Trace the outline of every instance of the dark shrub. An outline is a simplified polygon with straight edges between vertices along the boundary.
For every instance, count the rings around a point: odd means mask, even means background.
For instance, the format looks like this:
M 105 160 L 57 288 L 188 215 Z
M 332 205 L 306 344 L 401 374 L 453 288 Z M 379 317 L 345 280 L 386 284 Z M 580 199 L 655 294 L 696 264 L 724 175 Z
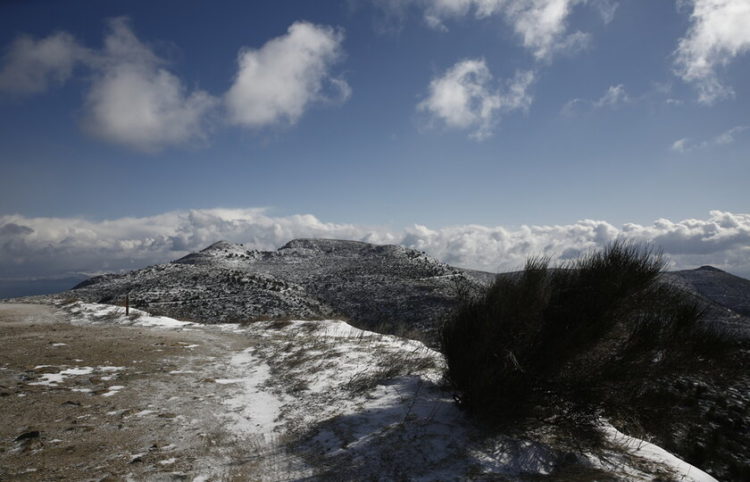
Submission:
M 523 272 L 500 276 L 485 293 L 464 299 L 455 313 L 443 326 L 440 336 L 441 347 L 447 361 L 446 378 L 456 392 L 456 398 L 464 408 L 485 420 L 498 422 L 529 413 L 539 408 L 573 407 L 577 413 L 593 414 L 605 404 L 616 404 L 644 386 L 643 378 L 653 379 L 684 366 L 707 344 L 698 341 L 712 338 L 701 329 L 701 310 L 697 302 L 677 289 L 658 281 L 666 263 L 661 255 L 646 247 L 624 242 L 615 242 L 603 250 L 553 269 L 546 258 L 529 259 Z

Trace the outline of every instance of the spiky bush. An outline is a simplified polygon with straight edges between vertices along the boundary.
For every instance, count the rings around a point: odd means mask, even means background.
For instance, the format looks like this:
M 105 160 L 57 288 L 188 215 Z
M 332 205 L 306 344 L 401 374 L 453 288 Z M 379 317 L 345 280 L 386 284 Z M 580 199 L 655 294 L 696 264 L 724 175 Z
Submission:
M 661 254 L 647 247 L 625 242 L 615 242 L 604 249 L 553 269 L 548 259 L 529 259 L 523 272 L 499 277 L 484 294 L 464 298 L 455 313 L 443 326 L 440 336 L 441 347 L 447 361 L 446 378 L 453 387 L 460 404 L 473 413 L 492 422 L 514 417 L 545 405 L 565 404 L 593 414 L 598 407 L 642 386 L 644 377 L 654 378 L 679 367 L 707 345 L 700 342 L 702 310 L 697 302 L 679 290 L 659 281 L 666 264 Z

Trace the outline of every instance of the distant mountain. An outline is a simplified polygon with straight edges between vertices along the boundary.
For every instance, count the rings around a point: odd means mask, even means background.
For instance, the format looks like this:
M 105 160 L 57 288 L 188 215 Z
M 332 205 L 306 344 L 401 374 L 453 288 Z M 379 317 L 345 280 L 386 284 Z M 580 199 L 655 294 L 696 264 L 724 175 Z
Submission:
M 680 279 L 686 284 L 689 289 L 698 293 L 715 303 L 728 308 L 744 316 L 750 316 L 750 280 L 739 277 L 710 266 L 703 266 L 694 270 L 688 270 L 672 272 L 670 275 Z
M 75 275 L 74 276 L 43 278 L 18 279 L 10 278 L 0 278 L 0 299 L 58 293 L 59 291 L 67 290 L 88 278 L 84 275 Z
M 253 320 L 259 318 L 292 318 L 343 317 L 364 327 L 392 332 L 414 330 L 433 332 L 443 315 L 455 304 L 457 287 L 472 289 L 490 283 L 495 274 L 451 267 L 415 250 L 393 245 L 374 245 L 362 242 L 321 239 L 296 239 L 275 251 L 250 250 L 242 245 L 222 241 L 170 263 L 150 267 L 120 275 L 105 275 L 92 278 L 77 285 L 69 294 L 83 300 L 108 303 L 123 303 L 127 292 L 133 305 L 179 318 L 211 323 Z
M 125 273 L 98 276 L 79 283 L 74 289 L 57 294 L 53 298 L 122 304 L 128 294 L 132 305 L 152 313 L 208 323 L 249 321 L 273 318 L 343 318 L 362 328 L 421 338 L 434 346 L 437 326 L 456 304 L 460 292 L 481 289 L 499 275 L 451 267 L 415 250 L 397 246 L 379 246 L 361 242 L 318 239 L 297 239 L 274 251 L 251 250 L 242 245 L 222 241 L 172 262 Z M 750 445 L 750 377 L 746 369 L 750 355 L 746 341 L 750 339 L 750 282 L 709 266 L 698 269 L 665 273 L 661 279 L 690 293 L 706 307 L 708 321 L 740 334 L 744 340 L 734 340 L 738 350 L 729 350 L 716 359 L 697 358 L 691 373 L 654 379 L 633 394 L 640 414 L 638 419 L 626 422 L 635 433 L 650 434 L 660 446 L 707 470 L 722 480 L 746 480 Z M 25 300 L 50 302 L 50 295 Z M 518 276 L 516 272 L 500 276 Z
M 665 280 L 699 297 L 706 305 L 706 317 L 711 321 L 718 322 L 726 328 L 746 337 L 750 337 L 750 281 L 710 266 L 703 266 L 696 269 L 671 272 L 664 275 Z
M 123 303 L 127 293 L 133 305 L 160 314 L 207 323 L 252 321 L 263 318 L 294 318 L 311 319 L 329 317 L 345 318 L 364 328 L 393 333 L 419 332 L 432 340 L 442 318 L 455 305 L 459 291 L 477 289 L 492 282 L 497 274 L 453 267 L 438 261 L 419 251 L 394 245 L 375 245 L 362 242 L 326 239 L 295 239 L 275 251 L 257 251 L 238 244 L 222 241 L 172 262 L 125 273 L 99 276 L 86 280 L 61 295 L 101 303 Z M 705 266 L 697 269 L 666 273 L 662 279 L 693 294 L 706 306 L 708 320 L 750 339 L 750 281 L 711 267 Z

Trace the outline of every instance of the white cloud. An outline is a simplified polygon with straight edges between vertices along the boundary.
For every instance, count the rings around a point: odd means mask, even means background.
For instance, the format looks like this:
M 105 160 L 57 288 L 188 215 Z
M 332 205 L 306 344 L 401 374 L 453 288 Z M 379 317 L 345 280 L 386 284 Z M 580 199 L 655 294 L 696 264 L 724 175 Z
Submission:
M 39 40 L 22 35 L 8 48 L 0 72 L 0 92 L 21 93 L 39 93 L 48 89 L 50 85 L 67 81 L 79 65 L 88 68 L 90 85 L 85 97 L 82 120 L 84 130 L 95 137 L 141 151 L 154 152 L 169 146 L 190 144 L 206 139 L 212 114 L 227 114 L 231 123 L 255 128 L 280 123 L 294 124 L 313 102 L 343 102 L 351 96 L 351 89 L 346 80 L 330 75 L 331 66 L 343 58 L 343 33 L 332 28 L 303 22 L 293 23 L 285 35 L 271 40 L 259 49 L 243 49 L 238 56 L 239 69 L 230 88 L 224 97 L 225 112 L 218 111 L 221 101 L 204 90 L 187 88 L 178 76 L 168 70 L 166 61 L 135 36 L 126 17 L 109 20 L 109 28 L 102 50 L 91 50 L 80 46 L 70 34 L 61 32 Z
M 734 143 L 739 135 L 746 131 L 750 130 L 750 126 L 746 125 L 739 125 L 727 130 L 713 138 L 702 141 L 694 141 L 687 137 L 679 139 L 672 144 L 671 150 L 682 153 L 693 151 L 699 149 L 705 149 L 717 146 L 725 146 Z
M 72 74 L 74 69 L 78 63 L 89 58 L 90 52 L 78 44 L 71 34 L 60 32 L 38 40 L 26 35 L 20 36 L 8 47 L 3 59 L 3 66 L 0 72 L 0 91 L 16 94 L 28 94 L 44 92 L 53 84 L 63 84 Z
M 607 24 L 611 23 L 614 19 L 615 14 L 619 4 L 612 0 L 590 0 L 590 2 L 598 11 L 604 23 Z
M 448 128 L 471 130 L 470 138 L 481 140 L 491 136 L 501 114 L 516 110 L 527 110 L 533 100 L 528 90 L 534 79 L 533 71 L 519 72 L 503 86 L 496 82 L 483 59 L 468 59 L 458 62 L 444 73 L 430 81 L 428 97 L 418 104 L 417 109 L 428 114 L 432 120 L 440 121 Z
M 500 13 L 507 2 L 504 0 L 439 0 L 429 1 L 418 2 L 424 9 L 424 18 L 426 22 L 430 27 L 442 30 L 448 30 L 443 22 L 448 18 L 467 16 L 473 9 L 474 15 L 478 18 L 485 18 Z
M 714 139 L 714 143 L 720 145 L 726 145 L 735 142 L 737 135 L 750 129 L 750 126 L 746 125 L 740 125 L 742 126 L 737 126 L 730 129 L 721 134 Z
M 690 138 L 682 138 L 673 142 L 671 149 L 677 152 L 687 152 L 690 148 Z
M 598 108 L 607 107 L 611 107 L 630 102 L 630 99 L 622 84 L 615 86 L 610 86 L 603 96 L 601 98 L 594 102 L 594 107 Z
M 734 58 L 750 50 L 750 3 L 746 0 L 682 0 L 692 6 L 691 25 L 686 35 L 681 39 L 675 52 L 675 72 L 685 81 L 694 85 L 698 89 L 700 103 L 710 104 L 733 95 L 733 90 L 720 80 L 717 69 L 727 66 Z
M 135 36 L 124 18 L 118 18 L 110 21 L 110 31 L 105 39 L 105 47 L 92 65 L 95 71 L 93 82 L 86 97 L 84 127 L 90 133 L 102 139 L 144 151 L 156 151 L 170 145 L 182 144 L 205 137 L 205 117 L 218 102 L 209 94 L 200 90 L 188 93 L 179 78 L 164 68 L 165 62 Z
M 326 91 L 333 92 L 333 97 L 343 101 L 349 97 L 351 90 L 345 81 L 330 74 L 331 66 L 342 58 L 343 33 L 329 27 L 303 22 L 296 22 L 290 26 L 286 34 L 269 41 L 259 49 L 242 49 L 238 57 L 239 69 L 231 87 L 225 96 L 230 122 L 252 128 L 257 128 L 282 123 L 295 124 L 311 103 L 332 98 L 326 95 Z
M 576 51 L 586 47 L 589 41 L 589 35 L 578 31 L 568 35 L 566 21 L 573 6 L 578 2 L 574 0 L 536 0 L 532 1 L 512 1 L 508 3 L 506 14 L 518 34 L 522 37 L 524 46 L 533 51 L 536 58 L 543 59 L 548 58 L 557 52 Z
M 616 108 L 620 105 L 631 102 L 632 100 L 626 91 L 623 84 L 619 84 L 615 86 L 610 86 L 604 94 L 598 100 L 587 100 L 578 98 L 568 101 L 561 110 L 562 115 L 572 117 L 585 110 L 594 110 L 604 108 Z
M 441 260 L 459 266 L 498 272 L 520 269 L 528 256 L 545 255 L 555 261 L 564 260 L 622 237 L 660 246 L 672 261 L 671 269 L 686 269 L 708 264 L 745 276 L 750 276 L 750 214 L 711 211 L 707 219 L 687 219 L 679 221 L 659 219 L 650 225 L 626 224 L 619 228 L 605 221 L 585 220 L 566 225 L 524 226 L 514 229 L 498 226 L 465 225 L 434 229 L 418 226 L 396 231 L 378 227 L 323 222 L 311 215 L 272 216 L 262 209 L 208 209 L 170 212 L 150 217 L 92 221 L 75 218 L 29 218 L 17 215 L 0 216 L 0 271 L 5 277 L 51 276 L 82 272 L 116 271 L 165 262 L 203 248 L 220 239 L 245 243 L 249 248 L 276 249 L 293 238 L 308 237 L 351 239 L 376 243 L 398 244 L 425 251 Z
M 310 215 L 298 215 L 275 217 L 267 215 L 263 209 L 207 209 L 199 210 L 166 212 L 155 216 L 136 218 L 129 217 L 102 221 L 93 221 L 77 218 L 28 218 L 16 215 L 0 216 L 0 271 L 6 276 L 36 275 L 54 273 L 114 271 L 169 261 L 222 239 L 244 243 L 259 249 L 274 249 L 295 237 L 327 237 L 369 240 L 376 242 L 395 242 L 388 233 L 354 225 L 325 223 Z
M 544 0 L 403 0 L 399 2 L 388 2 L 389 9 L 395 4 L 402 9 L 404 4 L 416 4 L 422 9 L 425 21 L 430 27 L 440 30 L 447 30 L 445 20 L 472 15 L 479 19 L 499 15 L 508 23 L 519 38 L 523 46 L 532 52 L 537 59 L 546 60 L 558 53 L 575 51 L 586 47 L 589 42 L 589 35 L 579 31 L 569 33 L 567 22 L 573 7 L 579 4 L 592 3 L 599 11 L 605 23 L 609 23 L 613 18 L 617 3 L 607 0 Z

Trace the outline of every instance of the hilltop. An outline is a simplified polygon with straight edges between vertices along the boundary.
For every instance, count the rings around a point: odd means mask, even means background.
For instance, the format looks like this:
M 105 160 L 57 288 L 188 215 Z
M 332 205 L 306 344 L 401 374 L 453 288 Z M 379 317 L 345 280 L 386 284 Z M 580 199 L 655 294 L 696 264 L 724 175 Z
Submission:
M 247 324 L 195 324 L 134 310 L 127 317 L 122 307 L 76 302 L 53 306 L 0 304 L 0 338 L 7 342 L 0 354 L 0 407 L 8 422 L 0 425 L 0 480 L 489 480 L 649 480 L 716 481 L 709 474 L 656 445 L 621 432 L 623 423 L 602 422 L 603 445 L 591 446 L 574 433 L 561 437 L 546 429 L 491 434 L 461 411 L 441 382 L 443 357 L 420 342 L 359 330 L 339 320 L 297 321 L 270 321 Z
M 356 330 L 345 343 L 336 331 L 344 322 L 374 332 L 388 332 L 420 339 L 434 346 L 436 329 L 462 293 L 488 285 L 498 274 L 455 268 L 413 249 L 340 240 L 296 239 L 273 251 L 260 251 L 223 240 L 175 261 L 125 273 L 96 276 L 60 294 L 24 299 L 57 305 L 80 331 L 60 343 L 56 324 L 36 351 L 46 352 L 80 337 L 92 349 L 99 345 L 92 326 L 131 325 L 148 327 L 155 323 L 186 330 L 192 339 L 179 342 L 198 347 L 201 335 L 206 342 L 253 344 L 252 353 L 268 364 L 273 376 L 264 378 L 262 391 L 254 381 L 245 401 L 247 406 L 270 394 L 284 393 L 278 404 L 295 409 L 286 415 L 285 428 L 271 431 L 273 436 L 294 437 L 289 450 L 296 454 L 319 454 L 320 443 L 331 453 L 323 459 L 304 459 L 319 473 L 369 473 L 392 461 L 392 436 L 403 442 L 429 434 L 434 443 L 451 444 L 446 432 L 466 431 L 463 436 L 482 454 L 477 466 L 465 467 L 465 454 L 457 455 L 452 448 L 426 466 L 436 469 L 456 457 L 462 461 L 447 474 L 491 473 L 510 471 L 510 480 L 522 472 L 560 474 L 559 470 L 603 470 L 592 475 L 622 479 L 642 477 L 615 467 L 587 464 L 575 437 L 549 442 L 551 422 L 541 420 L 538 433 L 521 433 L 520 439 L 506 439 L 502 449 L 475 446 L 484 436 L 450 403 L 451 395 L 440 380 L 443 356 L 400 337 L 385 338 L 400 348 L 392 353 L 372 341 L 381 335 Z M 745 345 L 740 351 L 714 361 L 697 358 L 688 375 L 663 378 L 634 394 L 637 419 L 609 420 L 619 429 L 654 443 L 722 479 L 738 477 L 747 465 L 750 380 L 743 368 L 749 354 Z M 664 274 L 661 279 L 693 294 L 706 308 L 707 321 L 748 339 L 750 282 L 710 266 Z M 230 375 L 195 370 L 193 353 L 190 358 L 175 360 L 174 375 L 188 376 L 192 389 L 219 377 L 232 385 L 255 373 L 247 363 Z M 17 367 L 8 372 L 7 387 L 17 386 L 17 397 L 26 397 L 27 387 L 13 376 L 36 386 L 50 362 L 45 361 L 30 371 L 23 360 L 30 352 L 25 340 L 18 345 Z M 382 387 L 393 387 L 399 403 L 381 411 L 387 426 L 369 421 L 371 402 L 388 391 Z M 396 466 L 405 471 L 414 457 L 426 456 L 425 445 L 415 443 Z M 517 467 L 489 467 L 502 459 L 515 466 L 517 457 L 540 457 L 540 465 Z M 366 427 L 357 432 L 358 444 L 346 435 L 329 448 L 329 434 L 352 430 L 349 423 Z M 80 369 L 64 360 L 85 357 L 71 353 L 56 361 L 61 374 Z M 405 432 L 391 428 L 398 418 L 401 427 L 418 411 L 417 423 Z M 128 294 L 133 308 L 129 318 L 112 304 L 122 304 Z M 372 450 L 374 460 L 352 469 L 351 463 Z M 334 376 L 338 385 L 318 390 L 319 381 Z M 414 347 L 422 347 L 429 356 L 412 359 Z M 429 373 L 402 386 L 400 377 Z M 157 357 L 167 347 L 147 341 Z M 414 400 L 427 396 L 433 400 L 420 409 Z M 576 453 L 574 464 L 565 469 L 569 451 Z M 129 331 L 129 343 L 141 336 L 140 331 Z M 307 415 L 323 410 L 324 416 L 309 420 Z M 322 407 L 338 407 L 336 414 L 325 412 Z M 223 357 L 240 356 L 233 347 Z M 164 374 L 144 375 L 144 380 L 157 379 Z M 432 411 L 435 406 L 443 407 L 437 419 Z M 28 330 L 36 330 L 36 320 L 29 320 Z M 104 351 L 101 364 L 114 356 Z M 354 343 L 347 352 L 340 349 L 348 342 Z M 201 407 L 185 407 L 186 415 Z M 113 409 L 98 415 L 107 418 Z M 335 392 L 338 399 L 325 398 Z M 21 400 L 14 407 L 23 410 Z
M 438 261 L 423 252 L 395 245 L 375 245 L 363 242 L 327 239 L 294 239 L 275 251 L 262 251 L 248 248 L 242 244 L 220 241 L 174 261 L 121 274 L 108 274 L 85 280 L 71 290 L 55 295 L 57 299 L 73 298 L 96 303 L 123 304 L 127 294 L 133 306 L 172 317 L 205 323 L 245 322 L 263 319 L 317 319 L 334 317 L 347 320 L 362 328 L 432 340 L 444 316 L 455 304 L 459 293 L 478 289 L 489 284 L 498 274 L 454 267 Z M 706 320 L 744 338 L 750 337 L 750 281 L 737 277 L 713 267 L 702 267 L 697 269 L 666 273 L 662 279 L 693 294 L 707 308 Z
M 123 303 L 128 292 L 132 305 L 174 317 L 207 323 L 240 322 L 263 318 L 291 318 L 314 319 L 334 316 L 350 320 L 359 326 L 386 331 L 414 330 L 433 332 L 444 314 L 454 305 L 457 286 L 479 287 L 493 280 L 494 274 L 456 268 L 440 262 L 422 252 L 394 245 L 374 245 L 362 242 L 320 239 L 296 239 L 275 251 L 261 251 L 249 249 L 242 245 L 222 241 L 170 263 L 153 266 L 123 274 L 98 276 L 82 282 L 65 295 L 92 302 Z

